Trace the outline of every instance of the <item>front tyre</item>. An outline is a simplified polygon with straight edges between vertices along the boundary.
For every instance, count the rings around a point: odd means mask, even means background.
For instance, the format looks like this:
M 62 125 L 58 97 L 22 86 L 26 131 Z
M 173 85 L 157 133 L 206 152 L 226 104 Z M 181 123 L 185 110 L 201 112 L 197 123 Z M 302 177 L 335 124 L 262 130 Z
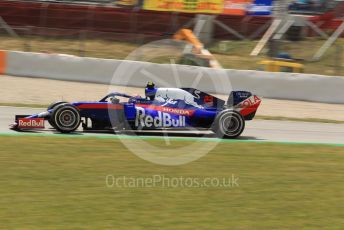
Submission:
M 55 102 L 49 105 L 47 109 L 47 111 L 51 110 L 55 108 L 60 105 L 64 104 L 68 104 L 68 102 L 62 101 L 57 101 L 59 102 Z M 50 116 L 48 120 L 48 122 L 50 125 L 51 126 L 56 129 L 56 125 L 55 125 L 54 121 L 51 116 Z
M 54 128 L 62 133 L 69 133 L 73 132 L 79 127 L 81 120 L 80 114 L 78 110 L 72 105 L 68 104 L 63 104 L 58 106 L 54 109 L 54 110 L 51 116 L 51 118 L 53 122 L 55 127 Z
M 53 103 L 52 103 L 48 106 L 47 110 L 49 110 L 53 109 L 57 106 L 63 104 L 68 104 L 68 102 L 64 101 L 58 101 Z
M 215 120 L 215 122 L 213 130 L 219 138 L 228 138 L 232 139 L 236 138 L 241 135 L 245 128 L 245 121 L 241 114 L 235 111 L 231 110 L 224 110 L 218 114 Z

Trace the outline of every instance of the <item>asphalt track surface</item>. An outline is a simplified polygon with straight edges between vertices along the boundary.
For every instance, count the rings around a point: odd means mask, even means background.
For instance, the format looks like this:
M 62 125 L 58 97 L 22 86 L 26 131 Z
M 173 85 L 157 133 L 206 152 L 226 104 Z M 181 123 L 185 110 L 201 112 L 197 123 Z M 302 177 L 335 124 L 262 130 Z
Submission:
M 246 122 L 246 128 L 242 135 L 238 140 L 249 141 L 269 142 L 308 143 L 338 144 L 343 146 L 344 142 L 344 124 L 319 123 L 307 122 L 282 121 L 260 120 L 254 120 Z M 23 135 L 30 135 L 32 132 L 17 132 L 9 129 L 9 125 L 14 122 L 14 116 L 21 114 L 32 114 L 44 111 L 44 109 L 13 107 L 0 106 L 0 135 L 14 135 L 18 134 Z M 165 139 L 167 134 L 169 137 L 189 139 L 198 138 L 196 139 L 202 138 L 206 140 L 217 139 L 211 132 L 193 132 L 179 131 L 177 132 L 167 132 L 169 133 L 154 132 L 126 133 L 132 136 L 135 135 L 139 137 L 153 137 L 157 138 L 160 136 Z M 60 135 L 48 126 L 45 130 L 35 130 L 34 134 Z M 80 131 L 75 134 L 78 136 L 102 136 L 117 135 L 108 133 L 84 133 Z

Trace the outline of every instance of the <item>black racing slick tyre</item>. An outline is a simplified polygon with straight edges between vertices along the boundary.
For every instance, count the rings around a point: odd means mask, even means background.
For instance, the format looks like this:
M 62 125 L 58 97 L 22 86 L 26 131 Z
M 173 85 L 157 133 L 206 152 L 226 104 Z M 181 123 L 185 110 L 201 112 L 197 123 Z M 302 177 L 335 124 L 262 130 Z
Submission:
M 79 126 L 81 121 L 81 117 L 79 111 L 73 105 L 67 104 L 61 104 L 55 108 L 51 116 L 51 119 L 54 124 L 54 128 L 62 133 L 70 133 L 75 131 Z
M 59 102 L 55 102 L 51 104 L 48 106 L 47 111 L 48 111 L 55 108 L 60 105 L 64 104 L 68 104 L 68 102 L 62 101 L 57 101 Z M 56 129 L 55 123 L 54 122 L 52 118 L 50 117 L 48 120 L 48 122 L 52 127 Z
M 213 130 L 219 138 L 226 138 L 233 139 L 238 137 L 241 135 L 245 128 L 245 120 L 241 114 L 235 111 L 231 110 L 224 110 L 218 114 L 215 120 Z
M 48 110 L 54 109 L 56 106 L 63 104 L 68 104 L 68 102 L 64 101 L 58 101 L 56 102 L 55 102 L 49 105 L 47 109 Z

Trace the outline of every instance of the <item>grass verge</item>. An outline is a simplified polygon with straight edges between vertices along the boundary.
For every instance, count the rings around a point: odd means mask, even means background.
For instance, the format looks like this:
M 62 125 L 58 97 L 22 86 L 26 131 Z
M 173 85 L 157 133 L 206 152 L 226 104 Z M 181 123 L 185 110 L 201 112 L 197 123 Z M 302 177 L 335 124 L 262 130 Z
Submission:
M 46 137 L 0 137 L 0 194 L 0 215 L 2 229 L 165 229 L 225 229 L 229 226 L 234 229 L 328 229 L 341 229 L 344 225 L 342 214 L 344 207 L 344 186 L 342 178 L 344 171 L 344 161 L 343 148 L 320 145 L 305 145 L 238 143 L 219 143 L 207 156 L 186 165 L 171 167 L 155 165 L 138 158 L 124 147 L 119 140 L 85 138 L 77 139 Z M 125 187 L 126 183 L 121 180 L 118 186 L 106 186 L 106 175 L 121 178 L 151 178 L 158 175 L 168 178 L 197 178 L 201 180 L 205 178 L 239 178 L 231 187 L 212 186 L 208 187 L 191 187 L 183 186 L 165 187 L 160 184 L 153 186 Z M 178 148 L 191 142 L 172 140 L 168 148 Z M 156 140 L 145 140 L 150 144 L 163 148 L 167 147 L 164 142 Z

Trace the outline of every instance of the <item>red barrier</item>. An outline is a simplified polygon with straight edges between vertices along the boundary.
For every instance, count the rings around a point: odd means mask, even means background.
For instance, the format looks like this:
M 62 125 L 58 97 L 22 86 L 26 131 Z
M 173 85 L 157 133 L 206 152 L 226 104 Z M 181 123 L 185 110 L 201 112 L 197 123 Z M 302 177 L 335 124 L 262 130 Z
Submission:
M 80 31 L 87 31 L 88 36 L 100 36 L 115 38 L 121 40 L 135 39 L 139 34 L 141 38 L 156 39 L 169 37 L 188 22 L 194 18 L 195 14 L 150 11 L 120 8 L 96 5 L 80 5 L 52 3 L 14 1 L 0 1 L 0 14 L 9 25 L 19 27 L 31 27 L 31 34 L 66 36 L 80 34 Z M 271 18 L 267 16 L 242 16 L 218 15 L 217 19 L 245 36 L 250 36 L 259 28 L 268 22 Z M 322 29 L 329 29 L 334 30 L 340 25 L 341 20 L 334 19 L 335 15 L 332 12 L 321 16 L 314 17 L 312 21 L 319 24 Z M 232 35 L 221 28 L 215 27 L 214 37 L 217 39 L 229 39 L 234 37 Z M 344 5 L 343 3 L 338 11 L 343 13 L 340 9 L 343 9 Z
M 33 33 L 44 34 L 50 34 L 56 31 L 62 35 L 68 31 L 73 33 L 83 30 L 96 33 L 119 34 L 139 34 L 145 37 L 150 37 L 155 39 L 159 37 L 169 37 L 188 22 L 194 18 L 195 14 L 150 11 L 119 8 L 103 6 L 94 6 L 50 3 L 32 2 L 0 1 L 0 14 L 9 25 L 20 27 L 35 27 L 44 29 L 33 29 Z M 269 20 L 269 17 L 248 17 L 240 16 L 220 15 L 216 18 L 244 35 L 250 35 Z M 232 35 L 220 28 L 215 28 L 215 38 L 222 39 L 234 37 Z M 125 35 L 123 39 L 128 39 Z
M 334 31 L 335 30 L 342 24 L 343 20 L 341 19 L 336 18 L 336 12 L 334 11 L 330 11 L 332 12 L 329 12 L 319 16 L 315 16 L 310 19 L 312 22 L 319 26 L 319 28 L 323 29 L 324 30 L 330 30 Z
M 0 1 L 0 14 L 9 25 L 20 27 L 24 27 L 28 26 L 44 28 L 51 28 L 68 30 L 84 30 L 100 32 L 117 33 L 126 33 L 149 34 L 163 35 L 174 32 L 179 28 L 172 29 L 167 25 L 172 25 L 171 20 L 176 14 L 155 12 L 151 11 L 137 11 L 128 9 L 100 6 L 90 6 L 48 3 L 24 2 Z M 191 20 L 194 15 L 190 14 L 178 14 L 178 26 L 181 26 Z
M 344 2 L 340 3 L 338 4 L 340 5 L 337 5 L 335 10 L 335 14 L 337 18 L 342 17 L 344 17 Z

